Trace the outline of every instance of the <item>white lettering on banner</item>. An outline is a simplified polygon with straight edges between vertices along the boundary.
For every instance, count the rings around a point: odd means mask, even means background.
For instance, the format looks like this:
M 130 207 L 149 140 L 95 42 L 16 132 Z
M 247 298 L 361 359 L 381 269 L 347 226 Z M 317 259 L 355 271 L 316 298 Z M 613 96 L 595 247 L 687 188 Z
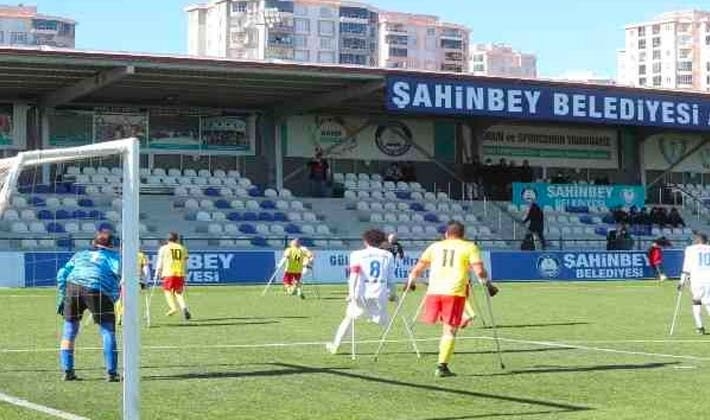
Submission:
M 563 263 L 566 268 L 571 269 L 639 269 L 642 271 L 648 264 L 648 260 L 646 255 L 642 253 L 573 253 L 563 255 Z
M 188 272 L 187 277 L 188 283 L 218 283 L 222 281 L 220 273 L 231 269 L 233 260 L 235 256 L 233 253 L 196 253 L 189 255 L 187 265 Z M 152 268 L 155 269 L 157 262 L 157 255 L 153 254 L 148 257 Z
M 543 93 L 549 98 L 551 96 L 551 109 L 542 111 L 542 115 L 551 115 L 561 117 L 615 121 L 636 121 L 640 123 L 651 123 L 655 125 L 700 126 L 700 105 L 682 101 L 651 99 L 635 99 L 617 96 L 610 96 L 585 93 L 567 93 L 545 89 L 530 89 L 474 86 L 470 84 L 421 83 L 398 80 L 392 83 L 389 102 L 399 109 L 414 108 L 474 111 L 484 112 L 535 115 L 539 113 L 538 105 Z M 710 125 L 710 117 L 706 125 Z

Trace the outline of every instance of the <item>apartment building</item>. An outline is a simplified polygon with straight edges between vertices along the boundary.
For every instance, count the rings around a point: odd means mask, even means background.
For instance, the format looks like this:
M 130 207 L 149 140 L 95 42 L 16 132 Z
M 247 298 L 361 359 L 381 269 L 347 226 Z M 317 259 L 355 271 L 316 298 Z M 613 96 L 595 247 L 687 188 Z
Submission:
M 75 48 L 75 32 L 76 22 L 70 19 L 39 14 L 37 8 L 33 6 L 20 6 L 0 5 L 0 45 L 43 45 L 68 48 Z
M 646 22 L 630 25 L 625 28 L 625 47 L 618 52 L 618 84 L 641 87 L 665 88 L 710 91 L 710 11 L 690 10 L 692 11 L 677 11 L 666 13 Z
M 472 47 L 471 58 L 469 66 L 471 72 L 477 75 L 482 75 L 506 77 L 531 78 L 537 78 L 537 59 L 534 54 L 524 53 L 515 50 L 510 46 L 503 44 L 478 44 Z

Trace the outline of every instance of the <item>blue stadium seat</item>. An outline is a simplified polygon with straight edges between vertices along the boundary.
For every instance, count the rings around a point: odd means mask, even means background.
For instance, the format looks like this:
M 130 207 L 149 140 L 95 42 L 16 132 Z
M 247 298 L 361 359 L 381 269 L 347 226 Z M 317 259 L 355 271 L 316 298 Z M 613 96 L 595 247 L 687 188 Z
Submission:
M 32 206 L 35 207 L 42 207 L 46 206 L 46 200 L 40 197 L 34 196 L 32 197 L 31 197 L 29 201 Z
M 248 190 L 249 197 L 261 197 L 263 194 L 259 187 L 253 186 Z
M 65 233 L 65 229 L 64 229 L 63 225 L 62 225 L 58 223 L 52 222 L 47 224 L 46 228 L 48 233 Z
M 252 235 L 257 233 L 256 230 L 255 226 L 251 224 L 241 224 L 239 227 L 239 231 L 244 234 L 248 234 Z
M 52 211 L 48 210 L 41 210 L 37 212 L 37 218 L 40 220 L 53 220 L 54 218 L 54 214 Z
M 608 228 L 606 227 L 600 226 L 596 228 L 595 229 L 595 234 L 603 236 L 606 236 L 608 232 Z
M 448 226 L 442 225 L 437 228 L 438 233 L 443 234 L 446 232 Z
M 74 219 L 89 219 L 89 213 L 83 210 L 76 210 L 72 212 L 72 216 L 70 216 Z
M 194 212 L 190 212 L 185 215 L 185 220 L 188 221 L 196 221 L 196 213 Z
M 70 184 L 63 183 L 59 183 L 54 186 L 54 192 L 57 194 L 68 194 L 70 191 Z
M 33 192 L 37 194 L 48 194 L 52 192 L 52 190 L 49 186 L 45 185 L 37 185 L 35 186 L 34 187 Z
M 257 214 L 253 212 L 245 212 L 242 216 L 242 220 L 245 221 L 258 221 L 259 219 Z
M 584 215 L 579 217 L 579 219 L 581 223 L 586 224 L 594 224 L 592 217 L 588 215 Z
M 205 197 L 206 196 L 213 197 L 217 197 L 221 196 L 220 190 L 216 188 L 212 187 L 209 187 L 204 190 Z
M 585 206 L 568 206 L 565 208 L 566 212 L 579 214 L 580 213 L 589 213 L 589 208 Z
M 427 222 L 434 223 L 438 223 L 439 221 L 438 217 L 436 214 L 428 213 L 424 216 L 424 220 Z
M 105 214 L 101 211 L 97 210 L 92 210 L 88 212 L 88 218 L 94 220 L 99 220 L 104 219 L 106 218 Z
M 310 238 L 300 238 L 300 243 L 304 246 L 309 247 L 313 247 L 314 245 L 314 241 Z
M 266 212 L 263 212 L 259 213 L 259 221 L 272 222 L 274 221 L 274 216 L 270 213 Z
M 417 202 L 410 204 L 410 209 L 417 212 L 421 212 L 425 211 L 424 207 L 421 203 Z
M 220 200 L 215 201 L 215 207 L 218 209 L 229 209 L 231 208 L 231 204 L 229 201 L 222 199 L 218 199 Z
M 270 210 L 276 209 L 276 205 L 273 201 L 269 200 L 265 200 L 261 202 L 260 207 L 263 209 L 272 209 Z
M 395 192 L 396 197 L 401 200 L 407 200 L 411 198 L 411 192 L 405 191 L 399 191 Z
M 102 223 L 96 228 L 99 230 L 108 230 L 112 231 L 114 230 L 114 226 L 110 223 Z
M 81 185 L 71 184 L 71 186 L 69 190 L 70 193 L 76 195 L 83 195 L 87 192 L 86 191 L 85 187 Z
M 240 213 L 236 212 L 231 212 L 227 215 L 227 219 L 231 221 L 241 221 L 242 219 L 242 217 Z
M 614 224 L 615 222 L 614 216 L 610 214 L 606 214 L 602 219 L 603 222 L 607 224 Z
M 286 214 L 281 212 L 277 212 L 275 213 L 274 214 L 274 221 L 277 222 L 287 222 L 288 220 L 288 218 Z
M 69 249 L 73 248 L 73 240 L 70 238 L 59 238 L 56 242 L 57 247 L 61 248 L 65 248 Z
M 28 194 L 33 192 L 33 186 L 31 185 L 20 185 L 18 188 L 18 192 L 22 194 Z
M 301 233 L 301 229 L 298 226 L 294 224 L 288 224 L 285 228 L 285 232 L 292 235 Z
M 93 200 L 87 198 L 83 198 L 83 199 L 78 200 L 78 205 L 81 207 L 94 207 L 94 203 Z
M 62 209 L 58 209 L 55 214 L 55 218 L 59 220 L 64 220 L 72 218 L 72 213 L 69 212 L 69 211 Z
M 269 246 L 267 241 L 265 238 L 261 237 L 256 237 L 251 240 L 251 244 L 254 246 L 259 247 L 267 247 Z

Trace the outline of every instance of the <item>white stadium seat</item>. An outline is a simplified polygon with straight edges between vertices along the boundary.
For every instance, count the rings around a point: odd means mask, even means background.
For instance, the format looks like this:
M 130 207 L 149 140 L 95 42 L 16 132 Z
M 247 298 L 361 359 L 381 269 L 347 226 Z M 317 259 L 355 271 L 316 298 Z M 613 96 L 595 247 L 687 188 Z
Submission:
M 450 206 L 452 212 L 457 213 L 463 213 L 464 209 L 462 208 L 464 207 L 459 204 L 455 203 Z
M 184 169 L 183 172 L 183 176 L 193 178 L 198 176 L 197 173 L 197 171 L 193 169 Z
M 425 227 L 425 234 L 431 237 L 439 236 L 438 230 L 433 226 L 429 225 Z
M 370 176 L 371 180 L 371 181 L 380 182 L 382 182 L 383 179 L 381 175 L 379 174 L 373 174 Z
M 315 228 L 311 225 L 302 225 L 301 228 L 302 233 L 308 235 L 314 235 L 315 233 Z
M 196 221 L 201 222 L 207 222 L 211 221 L 210 213 L 209 213 L 205 211 L 200 211 L 196 213 Z
M 424 210 L 428 212 L 433 212 L 437 211 L 437 208 L 435 204 L 431 202 L 428 202 L 424 204 Z
M 236 187 L 238 184 L 237 180 L 234 178 L 225 177 L 227 178 L 223 178 L 223 185 L 230 187 Z
M 231 239 L 227 239 L 221 238 L 218 242 L 218 246 L 222 248 L 231 248 L 235 246 L 235 241 Z
M 292 201 L 291 204 L 291 209 L 293 210 L 302 211 L 304 210 L 304 206 L 302 202 L 300 201 Z
M 282 200 L 278 200 L 275 204 L 277 209 L 280 210 L 287 210 L 289 207 L 289 203 L 286 201 Z
M 223 183 L 222 178 L 213 177 L 209 177 L 208 179 L 207 177 L 207 184 L 213 186 L 221 186 Z
M 154 168 L 152 172 L 152 175 L 158 177 L 162 177 L 167 176 L 165 169 L 161 168 Z
M 321 225 L 323 224 L 319 225 L 318 225 L 316 229 L 316 233 L 320 235 L 328 235 L 330 234 L 330 230 L 328 226 L 326 225 Z
M 356 208 L 357 211 L 366 212 L 370 210 L 370 207 L 367 202 L 362 202 L 362 201 L 357 203 Z
M 2 216 L 3 220 L 10 222 L 19 221 L 20 219 L 20 215 L 16 210 L 12 209 L 6 209 Z
M 223 233 L 223 228 L 221 224 L 220 224 L 213 223 L 208 226 L 208 234 L 215 236 L 222 235 Z
M 47 249 L 56 247 L 56 241 L 52 239 L 40 239 L 39 238 L 38 243 L 39 248 Z
M 288 220 L 292 222 L 298 222 L 302 221 L 302 218 L 300 213 L 294 212 L 289 212 L 287 218 L 288 216 Z
M 398 211 L 407 212 L 410 210 L 408 204 L 404 202 L 399 202 L 401 203 L 397 203 L 397 209 Z
M 202 169 L 198 171 L 198 177 L 201 177 L 208 178 L 212 176 L 211 171 L 207 169 Z
M 405 237 L 410 235 L 411 233 L 410 228 L 406 225 L 401 225 L 397 227 L 397 234 Z
M 451 211 L 451 210 L 450 206 L 446 203 L 439 203 L 437 206 L 437 211 L 442 212 L 447 212 Z
M 357 180 L 357 176 L 353 173 L 346 173 L 345 176 L 345 180 L 347 181 L 351 181 L 356 182 Z
M 187 188 L 183 187 L 176 187 L 174 190 L 174 195 L 178 197 L 185 197 L 189 196 Z
M 275 189 L 269 188 L 264 191 L 264 196 L 268 198 L 276 198 L 278 197 L 278 193 Z
M 220 188 L 220 195 L 225 198 L 229 198 L 233 196 L 234 196 L 234 191 L 230 188 Z
M 382 192 L 380 191 L 372 191 L 370 194 L 370 198 L 373 200 L 377 200 L 381 201 L 385 199 L 385 198 Z
M 333 181 L 336 183 L 340 183 L 342 184 L 345 180 L 344 174 L 340 173 L 334 173 L 333 176 Z
M 208 185 L 208 179 L 204 177 L 197 177 L 193 179 L 193 182 L 195 185 L 204 186 Z
M 241 187 L 237 187 L 239 188 L 235 188 L 234 191 L 235 196 L 245 198 L 249 197 L 248 191 L 245 189 Z
M 32 221 L 36 220 L 36 214 L 34 210 L 29 209 L 25 209 L 20 212 L 20 218 L 24 221 Z
M 219 178 L 226 178 L 227 175 L 225 171 L 220 169 L 217 169 L 213 171 L 213 176 Z
M 400 213 L 397 217 L 398 222 L 401 223 L 410 223 L 411 221 L 411 220 L 408 214 L 404 213 Z
M 208 199 L 204 199 L 200 201 L 200 207 L 201 209 L 210 210 L 214 208 L 214 203 L 212 200 Z
M 241 200 L 232 200 L 230 204 L 230 207 L 233 209 L 237 210 L 241 210 L 245 209 L 245 205 L 243 201 Z
M 227 220 L 226 215 L 222 212 L 213 212 L 212 215 L 212 220 L 215 222 L 224 222 Z
M 20 245 L 22 249 L 34 249 L 38 247 L 38 241 L 34 239 L 23 239 L 20 241 Z
M 424 223 L 424 219 L 422 215 L 418 213 L 414 213 L 411 218 L 411 221 L 414 223 L 419 223 L 417 224 Z
M 448 194 L 441 192 L 436 195 L 437 200 L 447 200 L 449 199 Z
M 303 213 L 303 220 L 307 222 L 317 222 L 318 220 L 315 214 L 311 212 L 305 212 L 307 213 Z
M 283 226 L 278 224 L 272 224 L 270 227 L 270 234 L 277 235 L 285 235 L 285 231 Z
M 27 200 L 24 197 L 20 196 L 16 196 L 12 198 L 11 203 L 12 207 L 19 209 L 22 209 L 28 206 Z
M 347 200 L 352 201 L 356 201 L 357 199 L 357 193 L 354 191 L 350 190 L 346 190 L 344 193 L 344 198 Z
M 82 174 L 91 176 L 92 175 L 96 174 L 96 169 L 93 167 L 87 166 L 82 169 Z
M 252 211 L 258 211 L 260 208 L 259 204 L 257 201 L 253 200 L 248 200 L 246 203 L 246 209 Z
M 46 228 L 43 222 L 31 222 L 29 226 L 29 231 L 32 233 L 46 233 Z
M 78 233 L 80 230 L 80 225 L 74 222 L 68 222 L 64 225 L 64 229 L 67 233 L 74 234 Z
M 425 233 L 424 228 L 420 225 L 415 225 L 411 227 L 411 234 L 416 237 L 421 237 L 425 235 Z
M 434 193 L 430 192 L 425 192 L 424 195 L 424 200 L 432 202 L 437 200 L 436 196 Z
M 396 212 L 397 208 L 396 204 L 392 202 L 386 202 L 384 205 L 384 210 L 390 212 Z
M 464 218 L 464 222 L 467 223 L 476 223 L 478 222 L 478 218 L 475 215 L 471 214 L 466 214 Z
M 79 175 L 81 172 L 80 168 L 75 166 L 69 166 L 66 171 L 66 174 L 69 175 Z
M 268 225 L 261 223 L 256 225 L 256 232 L 261 235 L 269 235 L 269 229 Z
M 383 223 L 384 221 L 383 215 L 380 213 L 373 213 L 371 214 L 370 215 L 370 222 L 380 224 L 378 223 Z
M 384 207 L 382 203 L 380 202 L 371 202 L 370 205 L 370 209 L 371 211 L 384 212 Z
M 234 224 L 230 223 L 229 223 L 224 226 L 224 234 L 228 235 L 232 235 L 234 236 L 239 234 L 238 226 Z
M 397 223 L 397 216 L 394 214 L 390 213 L 386 213 L 384 216 L 384 221 L 387 223 Z
M 366 200 L 370 198 L 370 196 L 368 191 L 358 191 L 357 194 L 357 198 L 360 200 Z
M 390 225 L 385 225 L 382 229 L 385 233 L 389 234 L 392 233 L 396 233 L 396 229 L 394 226 Z
M 57 208 L 61 206 L 60 200 L 58 198 L 54 197 L 51 197 L 46 199 L 46 207 L 51 208 Z
M 182 176 L 182 172 L 180 169 L 176 168 L 169 168 L 167 172 L 167 175 L 171 177 L 180 177 Z
M 229 178 L 233 178 L 237 179 L 241 178 L 241 174 L 240 171 L 236 170 L 230 170 L 226 173 Z
M 278 196 L 283 199 L 291 199 L 293 196 L 292 192 L 288 189 L 282 189 L 278 192 Z
M 93 223 L 89 222 L 85 222 L 81 224 L 81 231 L 84 233 L 92 233 L 96 231 L 96 225 Z
M 108 175 L 111 173 L 109 169 L 109 168 L 101 166 L 102 167 L 98 167 L 96 171 L 97 174 Z

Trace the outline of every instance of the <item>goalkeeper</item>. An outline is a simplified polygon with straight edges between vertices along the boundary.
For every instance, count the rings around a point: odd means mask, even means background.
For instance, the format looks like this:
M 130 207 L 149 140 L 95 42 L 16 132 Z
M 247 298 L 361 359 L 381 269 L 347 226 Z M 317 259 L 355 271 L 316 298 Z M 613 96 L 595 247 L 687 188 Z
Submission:
M 63 380 L 68 381 L 78 380 L 74 368 L 74 344 L 78 335 L 83 312 L 87 309 L 91 312 L 94 322 L 99 325 L 103 343 L 103 351 L 107 373 L 106 380 L 110 382 L 119 382 L 120 378 L 117 371 L 117 348 L 115 332 L 115 322 L 114 303 L 119 299 L 120 269 L 120 255 L 114 248 L 114 236 L 108 231 L 101 231 L 96 234 L 93 244 L 93 249 L 77 252 L 57 273 L 58 293 L 58 313 L 64 317 L 63 335 L 60 344 L 60 360 L 63 373 Z

